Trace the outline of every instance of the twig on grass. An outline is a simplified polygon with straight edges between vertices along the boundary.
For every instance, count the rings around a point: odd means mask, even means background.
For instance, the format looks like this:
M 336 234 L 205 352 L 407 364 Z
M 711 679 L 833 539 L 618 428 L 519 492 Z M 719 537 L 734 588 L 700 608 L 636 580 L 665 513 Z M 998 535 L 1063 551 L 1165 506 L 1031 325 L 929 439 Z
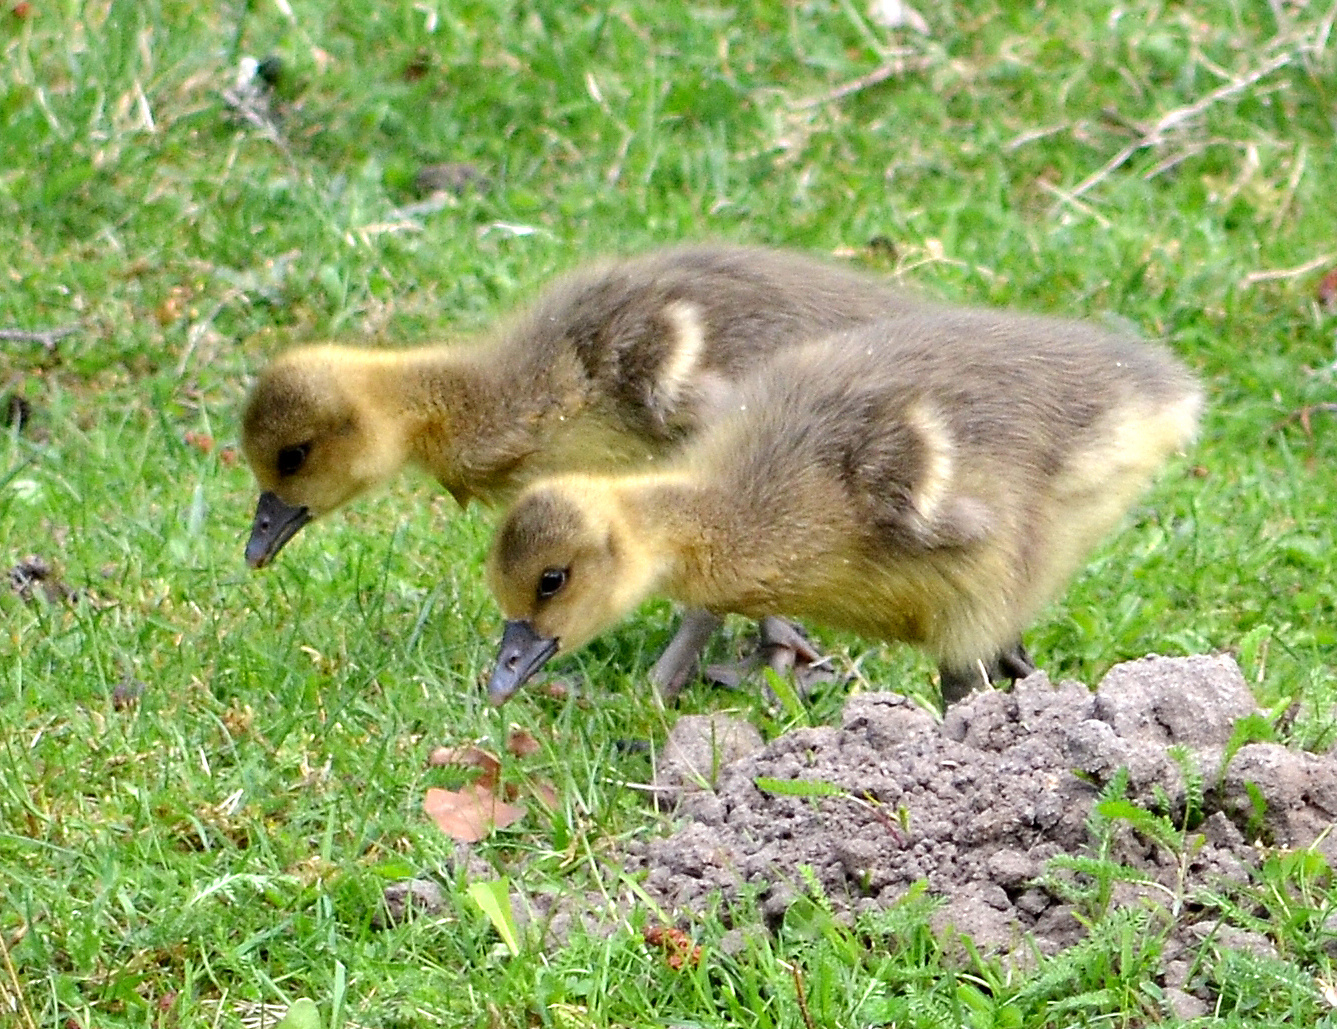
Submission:
M 1096 221 L 1102 228 L 1107 230 L 1112 227 L 1112 223 L 1092 207 L 1058 186 L 1043 179 L 1038 179 L 1037 183 L 1042 189 L 1058 199 L 1066 205 Z
M 1204 141 L 1189 143 L 1174 153 L 1169 155 L 1150 169 L 1143 173 L 1143 181 L 1149 181 L 1171 170 L 1188 159 L 1199 156 L 1214 142 L 1221 142 L 1216 140 Z
M 1311 439 L 1313 437 L 1311 421 L 1311 415 L 1316 412 L 1329 413 L 1337 413 L 1337 402 L 1325 402 L 1304 406 L 1292 412 L 1274 425 L 1272 431 L 1276 432 L 1295 421 L 1299 422 L 1306 436 Z
M 1072 125 L 1069 121 L 1024 131 L 1002 146 L 1005 153 L 1011 153 L 1030 143 L 1071 130 Z
M 809 1009 L 806 996 L 806 991 L 802 972 L 797 963 L 783 963 L 790 971 L 794 982 L 799 1010 L 806 1029 L 816 1029 L 815 1024 Z
M 0 341 L 32 343 L 38 343 L 49 353 L 54 352 L 57 342 L 61 339 L 78 331 L 82 327 L 78 325 L 71 325 L 42 330 L 0 329 Z
M 1300 277 L 1337 260 L 1337 254 L 1331 253 L 1326 253 L 1310 260 L 1298 266 L 1284 269 L 1258 270 L 1248 273 L 1239 282 L 1240 288 L 1246 288 L 1256 283 Z
M 1166 133 L 1199 115 L 1213 105 L 1246 89 L 1263 78 L 1293 62 L 1298 51 L 1292 50 L 1273 58 L 1236 79 L 1212 91 L 1193 103 L 1172 110 L 1163 115 L 1137 140 L 1123 148 L 1101 168 L 1089 176 L 1070 191 L 1070 196 L 1076 198 L 1092 188 L 1123 165 L 1142 149 L 1159 145 L 1164 141 Z
M 798 101 L 790 107 L 794 110 L 805 110 L 825 105 L 878 84 L 892 77 L 929 69 L 934 63 L 933 58 L 926 56 L 914 57 L 902 57 L 889 61 L 870 72 L 833 89 L 823 94 Z
M 1307 164 L 1308 148 L 1307 144 L 1301 144 L 1294 160 L 1291 172 L 1283 198 L 1272 219 L 1271 228 L 1274 233 L 1279 231 L 1293 204 L 1300 182 L 1303 177 Z
M 0 931 L 0 952 L 3 956 L 3 961 L 14 991 L 14 1009 L 21 1011 L 28 1029 L 37 1029 L 37 1025 L 33 1015 L 27 1003 L 22 984 L 18 978 L 4 932 Z M 26 931 L 26 925 L 20 931 Z

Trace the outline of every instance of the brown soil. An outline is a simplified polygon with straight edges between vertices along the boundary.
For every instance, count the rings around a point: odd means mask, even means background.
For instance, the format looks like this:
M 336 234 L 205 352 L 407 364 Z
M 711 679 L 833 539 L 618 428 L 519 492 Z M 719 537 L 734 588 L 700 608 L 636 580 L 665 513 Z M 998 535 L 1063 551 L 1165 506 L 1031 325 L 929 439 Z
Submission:
M 1060 888 L 1037 881 L 1055 854 L 1093 854 L 1089 821 L 1100 789 L 1122 768 L 1128 768 L 1127 798 L 1153 811 L 1168 798 L 1171 817 L 1183 818 L 1185 779 L 1169 748 L 1184 747 L 1205 788 L 1203 816 L 1186 860 L 1117 823 L 1111 857 L 1144 872 L 1149 884 L 1118 886 L 1115 903 L 1146 897 L 1170 909 L 1202 887 L 1245 880 L 1267 844 L 1292 848 L 1313 843 L 1337 815 L 1337 760 L 1260 742 L 1240 747 L 1221 774 L 1222 759 L 1237 719 L 1255 712 L 1255 703 L 1234 661 L 1221 655 L 1177 659 L 1152 657 L 1114 667 L 1094 692 L 1073 681 L 1054 686 L 1042 672 L 1016 685 L 1014 691 L 982 693 L 952 708 L 942 721 L 896 693 L 863 693 L 849 698 L 840 726 L 798 730 L 763 746 L 754 731 L 720 715 L 682 718 L 669 739 L 656 779 L 656 800 L 675 804 L 685 821 L 671 836 L 645 844 L 630 860 L 646 872 L 645 889 L 666 908 L 686 916 L 759 890 L 765 915 L 775 920 L 807 886 L 801 869 L 809 869 L 836 908 L 853 914 L 894 904 L 919 880 L 944 901 L 934 924 L 966 933 L 982 950 L 1021 957 L 1030 938 L 1042 953 L 1053 953 L 1080 940 L 1085 933 Z M 1183 916 L 1165 952 L 1167 986 L 1183 986 L 1174 958 L 1203 942 L 1202 928 Z M 807 780 L 839 787 L 841 795 L 800 797 L 758 787 L 758 779 Z M 1239 946 L 1266 952 L 1271 946 L 1258 934 L 1240 933 Z M 1332 862 L 1337 846 L 1327 837 L 1318 844 Z M 1265 811 L 1249 795 L 1252 786 L 1266 799 Z
M 77 599 L 77 592 L 69 587 L 55 574 L 47 561 L 36 555 L 28 555 L 8 570 L 9 587 L 25 601 L 32 601 L 39 592 L 51 603 Z

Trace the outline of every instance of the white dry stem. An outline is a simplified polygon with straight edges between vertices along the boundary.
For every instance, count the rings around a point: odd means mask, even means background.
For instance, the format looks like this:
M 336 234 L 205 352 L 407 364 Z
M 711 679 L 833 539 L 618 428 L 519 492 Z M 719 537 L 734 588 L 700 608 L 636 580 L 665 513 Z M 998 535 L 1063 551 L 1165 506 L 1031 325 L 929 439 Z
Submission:
M 1298 54 L 1298 48 L 1276 56 L 1231 82 L 1212 91 L 1193 103 L 1169 111 L 1146 130 L 1141 138 L 1123 148 L 1101 168 L 1093 173 L 1071 190 L 1069 196 L 1075 198 L 1088 191 L 1123 165 L 1139 151 L 1163 143 L 1167 133 L 1201 114 L 1215 104 L 1248 88 L 1263 78 L 1292 63 Z

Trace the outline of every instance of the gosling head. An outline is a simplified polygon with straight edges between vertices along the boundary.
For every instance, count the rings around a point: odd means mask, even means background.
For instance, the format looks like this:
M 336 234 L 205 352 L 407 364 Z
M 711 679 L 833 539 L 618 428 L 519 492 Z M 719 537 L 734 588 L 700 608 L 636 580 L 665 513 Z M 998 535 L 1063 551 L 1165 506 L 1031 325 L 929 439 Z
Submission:
M 248 564 L 257 569 L 268 563 L 307 522 L 337 508 L 396 473 L 407 457 L 401 435 L 377 410 L 367 395 L 367 354 L 347 348 L 313 347 L 297 349 L 281 356 L 260 374 L 247 399 L 243 416 L 242 449 L 262 491 L 245 553 Z
M 496 533 L 488 564 L 488 582 L 507 620 L 496 663 L 489 685 L 489 699 L 495 706 L 503 703 L 556 654 L 576 649 L 629 613 L 653 588 L 655 575 L 652 561 L 628 527 L 613 490 L 599 480 L 571 477 L 540 483 L 521 494 Z

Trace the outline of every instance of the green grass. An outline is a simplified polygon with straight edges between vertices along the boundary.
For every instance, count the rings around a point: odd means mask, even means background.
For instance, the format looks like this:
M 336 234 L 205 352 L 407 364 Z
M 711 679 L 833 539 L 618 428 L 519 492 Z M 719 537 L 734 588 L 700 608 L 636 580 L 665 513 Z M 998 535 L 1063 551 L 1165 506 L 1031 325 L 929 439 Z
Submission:
M 683 239 L 730 238 L 837 252 L 945 298 L 1120 320 L 1170 343 L 1202 375 L 1212 399 L 1199 446 L 1165 478 L 1027 638 L 1043 667 L 1090 681 L 1127 656 L 1236 648 L 1263 705 L 1301 701 L 1297 742 L 1330 745 L 1334 692 L 1337 415 L 1317 410 L 1306 432 L 1295 411 L 1333 400 L 1335 319 L 1314 300 L 1322 260 L 1306 273 L 1256 279 L 1333 253 L 1335 62 L 1329 11 L 1315 4 L 1004 4 L 989 0 L 926 8 L 930 38 L 886 32 L 846 0 L 782 4 L 262 2 L 67 2 L 0 5 L 0 328 L 80 327 L 55 347 L 5 341 L 0 387 L 32 404 L 32 422 L 0 436 L 0 562 L 40 554 L 83 599 L 49 604 L 0 591 L 0 932 L 14 969 L 0 968 L 0 1024 L 29 1027 L 239 1025 L 255 1003 L 313 996 L 328 1023 L 376 1026 L 661 1024 L 799 1026 L 798 981 L 818 1025 L 1143 1025 L 1161 1016 L 1152 976 L 1155 925 L 1107 917 L 1077 955 L 1012 974 L 933 939 L 922 900 L 854 933 L 824 921 L 767 935 L 746 911 L 702 920 L 705 960 L 678 973 L 638 935 L 655 913 L 636 904 L 629 929 L 541 948 L 533 934 L 513 959 L 465 894 L 459 854 L 421 813 L 422 792 L 454 774 L 425 764 L 431 746 L 477 738 L 499 748 L 509 720 L 533 731 L 543 748 L 505 773 L 555 782 L 563 808 L 500 833 L 477 853 L 522 894 L 635 899 L 615 860 L 621 845 L 663 831 L 626 784 L 649 776 L 649 759 L 618 741 L 662 738 L 670 717 L 650 704 L 642 676 L 672 625 L 661 604 L 561 667 L 580 687 L 567 702 L 529 692 L 497 715 L 479 688 L 501 622 L 479 577 L 491 522 L 408 480 L 303 533 L 269 572 L 248 573 L 240 557 L 254 497 L 248 470 L 226 460 L 248 375 L 285 343 L 321 338 L 398 343 L 476 333 L 530 297 L 552 273 L 593 256 Z M 1196 960 L 1224 989 L 1220 1016 L 1229 1024 L 1316 1023 L 1322 917 L 1335 902 L 1326 876 L 1274 869 L 1258 903 L 1221 910 L 1258 922 L 1283 955 L 1271 965 L 1206 946 Z M 223 102 L 241 57 L 280 56 L 275 143 Z M 414 872 L 448 883 L 446 913 L 386 931 L 371 928 L 385 882 Z M 927 690 L 928 663 L 909 652 L 824 634 L 872 683 Z M 419 168 L 440 161 L 470 162 L 487 181 L 434 211 L 406 214 Z M 1291 60 L 1149 140 L 1075 197 L 1071 193 L 1168 113 L 1195 104 L 1279 54 Z M 872 70 L 903 45 L 927 65 L 828 102 L 814 102 Z M 697 688 L 686 710 L 740 704 L 772 734 L 786 729 L 751 700 Z M 834 720 L 844 693 L 816 696 L 809 719 Z M 112 703 L 125 678 L 146 687 L 129 708 Z M 207 454 L 186 433 L 218 441 Z

